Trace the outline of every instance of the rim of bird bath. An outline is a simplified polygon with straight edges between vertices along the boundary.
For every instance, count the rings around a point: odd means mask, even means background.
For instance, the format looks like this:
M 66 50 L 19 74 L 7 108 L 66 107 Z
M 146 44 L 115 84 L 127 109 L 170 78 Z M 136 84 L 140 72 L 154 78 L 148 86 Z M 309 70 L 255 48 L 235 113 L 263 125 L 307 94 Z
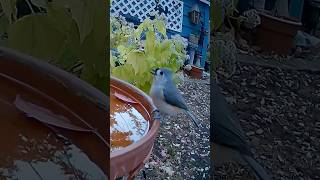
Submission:
M 110 88 L 114 88 L 122 92 L 121 94 L 125 95 L 139 103 L 139 105 L 143 107 L 148 115 L 147 119 L 149 122 L 149 129 L 147 133 L 143 137 L 137 141 L 123 148 L 110 152 L 110 169 L 111 179 L 115 179 L 121 177 L 126 176 L 130 179 L 134 178 L 134 177 L 143 166 L 150 157 L 153 147 L 154 142 L 156 138 L 160 125 L 160 120 L 155 120 L 153 111 L 154 113 L 157 110 L 150 97 L 145 93 L 141 90 L 131 84 L 117 78 L 111 76 L 110 81 Z

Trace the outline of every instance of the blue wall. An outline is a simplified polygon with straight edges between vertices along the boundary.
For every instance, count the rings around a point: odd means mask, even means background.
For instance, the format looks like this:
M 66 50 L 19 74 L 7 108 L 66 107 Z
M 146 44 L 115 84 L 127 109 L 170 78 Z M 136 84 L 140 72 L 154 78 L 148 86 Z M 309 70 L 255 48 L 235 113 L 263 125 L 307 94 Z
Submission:
M 210 27 L 209 21 L 210 15 L 210 6 L 198 0 L 183 0 L 184 4 L 183 13 L 183 28 L 181 33 L 179 34 L 183 37 L 188 39 L 190 35 L 193 31 L 198 31 L 199 35 L 200 35 L 201 24 L 196 25 L 191 23 L 189 16 L 189 12 L 190 12 L 194 4 L 198 4 L 201 14 L 201 18 L 200 22 L 203 22 L 205 30 L 208 31 Z M 201 52 L 202 57 L 201 62 L 201 67 L 204 67 L 206 59 L 207 54 L 207 50 L 209 42 L 209 36 L 208 34 L 204 36 L 204 40 L 201 45 L 200 43 L 198 49 Z M 177 32 L 169 30 L 168 29 L 168 34 L 169 38 L 172 34 L 177 34 Z
M 167 29 L 167 33 L 168 37 L 175 34 L 179 34 L 183 37 L 187 39 L 188 39 L 190 35 L 193 31 L 197 31 L 200 36 L 201 24 L 201 23 L 197 25 L 193 24 L 190 22 L 189 13 L 191 10 L 194 4 L 198 4 L 201 14 L 201 18 L 200 22 L 204 22 L 204 28 L 207 32 L 209 30 L 210 26 L 209 22 L 210 14 L 209 9 L 210 11 L 210 7 L 209 5 L 204 3 L 199 0 L 183 0 L 184 4 L 183 11 L 183 26 L 182 31 L 181 33 L 170 30 Z M 202 44 L 199 44 L 198 51 L 200 51 L 202 56 L 201 63 L 201 67 L 204 67 L 206 59 L 207 54 L 207 50 L 209 42 L 209 36 L 208 34 L 204 35 L 204 36 Z M 138 18 L 130 16 L 131 15 L 124 15 L 128 21 L 132 22 L 137 25 L 139 22 Z

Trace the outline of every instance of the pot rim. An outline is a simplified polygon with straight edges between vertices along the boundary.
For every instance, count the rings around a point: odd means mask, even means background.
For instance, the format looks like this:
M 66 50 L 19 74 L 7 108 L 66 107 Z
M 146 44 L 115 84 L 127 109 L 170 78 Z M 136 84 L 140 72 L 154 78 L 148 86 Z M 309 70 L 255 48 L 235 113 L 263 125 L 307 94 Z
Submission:
M 114 159 L 123 155 L 129 153 L 129 152 L 139 148 L 141 146 L 149 141 L 158 133 L 158 130 L 160 126 L 160 121 L 154 119 L 151 116 L 152 124 L 147 134 L 137 141 L 125 147 L 110 153 L 110 159 Z M 156 110 L 156 108 L 151 99 L 146 93 L 129 83 L 115 77 L 111 76 L 110 77 L 110 82 L 113 81 L 117 82 L 122 83 L 127 86 L 131 89 L 135 90 L 138 93 L 144 97 L 146 97 L 146 100 L 150 105 L 152 109 L 152 110 Z
M 270 15 L 265 12 L 261 11 L 259 11 L 258 14 L 262 16 L 264 16 L 271 19 L 279 21 L 285 23 L 289 24 L 291 25 L 300 26 L 303 24 L 300 22 L 296 22 L 292 20 L 285 19 Z
M 203 70 L 204 68 L 193 65 L 192 64 L 192 68 L 199 69 L 199 70 Z
M 16 50 L 4 47 L 0 47 L 0 57 L 8 59 L 10 61 L 14 60 L 14 61 L 24 65 L 31 69 L 33 69 L 43 74 L 50 74 L 58 83 L 62 83 L 63 85 L 67 86 L 73 90 L 82 93 L 81 95 L 85 98 L 96 104 L 102 108 L 107 112 L 109 109 L 109 97 L 88 83 L 66 71 L 44 61 Z

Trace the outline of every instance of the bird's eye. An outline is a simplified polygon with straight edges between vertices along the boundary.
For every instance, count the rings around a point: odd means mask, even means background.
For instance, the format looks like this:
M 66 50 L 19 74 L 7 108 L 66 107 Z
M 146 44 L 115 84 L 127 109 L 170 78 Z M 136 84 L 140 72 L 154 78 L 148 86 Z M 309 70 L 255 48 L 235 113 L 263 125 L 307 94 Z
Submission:
M 163 73 L 164 72 L 160 71 L 160 75 L 163 75 Z

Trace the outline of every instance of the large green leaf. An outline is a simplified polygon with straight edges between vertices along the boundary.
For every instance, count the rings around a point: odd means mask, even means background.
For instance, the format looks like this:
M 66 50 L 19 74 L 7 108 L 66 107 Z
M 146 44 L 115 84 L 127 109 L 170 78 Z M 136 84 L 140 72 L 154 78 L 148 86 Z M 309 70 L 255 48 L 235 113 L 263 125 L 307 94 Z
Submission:
M 52 60 L 56 59 L 60 51 L 60 48 L 63 46 L 66 36 L 52 27 L 55 25 L 49 23 L 48 17 L 43 15 L 28 15 L 20 19 L 10 26 L 8 30 L 8 37 L 9 35 L 8 43 L 9 47 L 19 50 L 23 52 L 34 56 L 40 58 L 48 60 Z
M 67 35 L 64 46 L 61 49 L 61 51 L 58 58 L 56 62 L 58 65 L 64 69 L 68 70 L 79 60 L 80 50 L 80 40 L 77 32 L 78 32 L 76 23 L 73 20 L 72 22 L 69 31 L 68 30 Z
M 12 17 L 14 17 L 15 18 L 17 14 L 16 3 L 17 0 L 0 0 L 0 4 L 2 8 L 2 9 L 4 12 L 10 23 L 11 25 L 12 21 Z
M 80 40 L 82 44 L 83 42 L 88 35 L 92 32 L 94 24 L 96 14 L 98 9 L 105 8 L 104 10 L 106 11 L 106 6 L 105 2 L 100 0 L 100 5 L 102 5 L 101 7 L 97 7 L 95 2 L 94 1 L 96 0 L 59 0 L 57 1 L 62 2 L 70 8 L 72 15 L 73 18 L 77 23 L 79 29 L 80 35 Z M 105 18 L 104 21 L 100 21 L 100 23 L 106 22 Z M 106 16 L 103 17 L 106 18 Z
M 165 22 L 161 21 L 156 21 L 155 24 L 156 29 L 163 35 L 166 36 L 166 27 Z
M 91 7 L 96 7 L 93 14 L 92 24 L 93 29 L 92 30 L 85 39 L 81 45 L 80 50 L 80 58 L 84 63 L 84 74 L 82 74 L 82 78 L 89 82 L 96 87 L 108 94 L 109 90 L 106 85 L 108 83 L 109 67 L 109 61 L 107 61 L 106 54 L 107 41 L 106 40 L 107 25 L 106 16 L 106 2 L 99 0 L 90 0 Z M 92 73 L 93 75 L 89 74 Z
M 223 18 L 223 14 L 222 14 L 224 9 L 223 8 L 222 1 L 214 1 L 213 5 L 212 14 L 212 21 L 211 25 L 212 27 L 210 28 L 215 30 L 219 28 L 222 24 L 224 19 Z
M 147 69 L 148 65 L 145 59 L 145 57 L 144 53 L 140 52 L 141 53 L 137 52 L 133 52 L 129 54 L 127 59 L 127 63 L 132 65 L 133 69 L 134 69 L 135 73 L 136 74 L 143 72 L 145 72 Z
M 54 25 L 53 27 L 59 31 L 59 32 L 64 33 L 70 29 L 72 24 L 73 24 L 73 20 L 70 13 L 68 11 L 62 4 L 55 2 L 49 2 L 48 4 L 48 8 L 47 12 L 48 20 L 50 24 Z M 76 28 L 73 33 L 77 34 L 79 36 Z
M 148 53 L 152 53 L 154 52 L 155 44 L 155 40 L 156 40 L 155 36 L 155 32 L 153 31 L 148 31 L 146 34 L 145 50 Z
M 1 16 L 0 19 L 0 37 L 3 33 L 7 32 L 8 27 L 9 25 L 9 21 L 7 17 L 3 16 Z

